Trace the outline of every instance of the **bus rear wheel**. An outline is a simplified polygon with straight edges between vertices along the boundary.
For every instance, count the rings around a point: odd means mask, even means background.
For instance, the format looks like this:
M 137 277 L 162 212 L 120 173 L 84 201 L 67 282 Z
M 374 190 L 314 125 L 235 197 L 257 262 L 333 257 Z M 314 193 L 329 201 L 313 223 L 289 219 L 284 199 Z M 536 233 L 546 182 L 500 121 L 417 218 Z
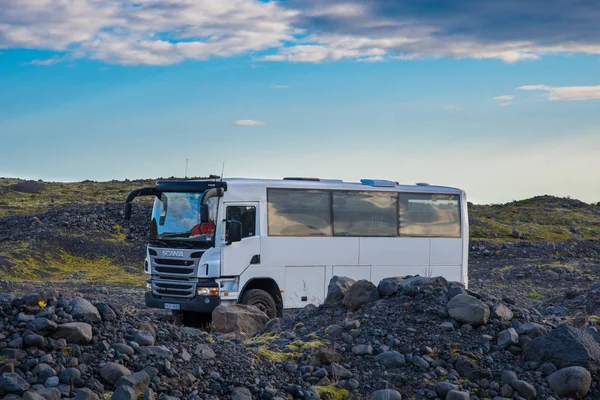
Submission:
M 264 290 L 260 289 L 251 289 L 244 292 L 240 301 L 241 304 L 252 305 L 256 307 L 260 310 L 264 312 L 271 320 L 277 317 L 277 306 L 275 301 L 271 295 Z

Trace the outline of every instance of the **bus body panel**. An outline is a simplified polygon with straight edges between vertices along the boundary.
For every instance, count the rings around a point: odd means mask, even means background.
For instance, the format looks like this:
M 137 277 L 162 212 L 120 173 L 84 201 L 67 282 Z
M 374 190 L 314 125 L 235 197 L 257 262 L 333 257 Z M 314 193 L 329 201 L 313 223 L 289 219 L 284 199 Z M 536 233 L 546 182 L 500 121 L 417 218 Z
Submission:
M 198 263 L 197 274 L 199 282 L 207 278 L 216 278 L 221 288 L 220 297 L 223 304 L 234 304 L 242 298 L 243 290 L 256 280 L 273 280 L 281 292 L 284 308 L 302 307 L 308 304 L 321 304 L 325 299 L 329 282 L 333 276 L 346 276 L 355 280 L 366 279 L 377 285 L 382 279 L 407 275 L 442 276 L 449 280 L 468 284 L 468 238 L 469 232 L 466 194 L 460 189 L 430 186 L 415 186 L 375 187 L 354 183 L 294 181 L 227 179 L 227 189 L 219 200 L 218 213 L 214 247 L 205 251 Z M 370 191 L 402 193 L 447 194 L 460 195 L 461 238 L 422 237 L 306 236 L 269 236 L 268 205 L 268 188 L 357 191 L 365 192 Z M 256 207 L 256 236 L 243 238 L 241 242 L 227 244 L 224 223 L 227 205 L 251 205 Z M 144 272 L 151 274 L 151 268 Z

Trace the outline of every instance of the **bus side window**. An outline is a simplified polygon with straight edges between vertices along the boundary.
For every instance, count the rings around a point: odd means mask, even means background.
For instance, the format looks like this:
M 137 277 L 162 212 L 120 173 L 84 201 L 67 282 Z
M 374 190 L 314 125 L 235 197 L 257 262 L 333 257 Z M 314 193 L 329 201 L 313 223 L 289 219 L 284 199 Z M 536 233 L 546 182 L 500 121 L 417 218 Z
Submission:
M 228 206 L 227 209 L 226 216 L 227 220 L 232 220 L 241 222 L 242 226 L 242 239 L 245 238 L 255 236 L 256 232 L 256 208 L 252 206 Z

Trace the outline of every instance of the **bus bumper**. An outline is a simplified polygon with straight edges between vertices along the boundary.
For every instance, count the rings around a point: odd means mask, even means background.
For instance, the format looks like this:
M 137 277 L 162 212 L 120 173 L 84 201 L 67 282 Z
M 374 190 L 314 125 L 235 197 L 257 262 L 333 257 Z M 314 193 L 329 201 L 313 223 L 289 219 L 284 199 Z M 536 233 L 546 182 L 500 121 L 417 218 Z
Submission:
M 154 308 L 201 313 L 211 313 L 220 303 L 220 296 L 214 296 L 198 295 L 191 299 L 187 300 L 163 299 L 154 295 L 152 292 L 146 292 L 145 297 L 145 302 L 147 307 Z

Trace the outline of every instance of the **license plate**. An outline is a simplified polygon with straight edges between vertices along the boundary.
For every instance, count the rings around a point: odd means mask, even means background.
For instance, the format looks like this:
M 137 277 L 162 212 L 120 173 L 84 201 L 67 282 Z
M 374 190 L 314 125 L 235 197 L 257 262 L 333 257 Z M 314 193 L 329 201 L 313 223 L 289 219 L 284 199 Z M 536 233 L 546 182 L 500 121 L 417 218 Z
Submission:
M 165 303 L 164 306 L 165 309 L 176 310 L 180 310 L 180 304 L 169 303 Z

